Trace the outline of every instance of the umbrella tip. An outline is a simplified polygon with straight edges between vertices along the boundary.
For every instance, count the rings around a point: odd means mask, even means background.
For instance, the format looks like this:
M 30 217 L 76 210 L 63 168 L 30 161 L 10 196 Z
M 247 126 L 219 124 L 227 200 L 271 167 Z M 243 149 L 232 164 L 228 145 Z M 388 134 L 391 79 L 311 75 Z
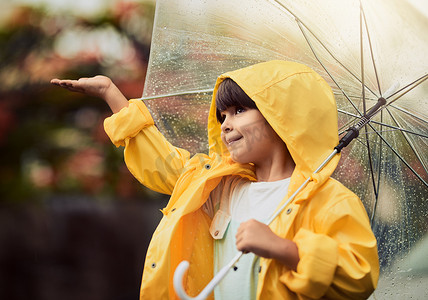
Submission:
M 387 99 L 393 95 L 394 95 L 395 92 L 399 89 L 400 85 L 398 81 L 395 81 L 393 85 L 389 87 L 385 93 L 384 92 L 383 98 Z

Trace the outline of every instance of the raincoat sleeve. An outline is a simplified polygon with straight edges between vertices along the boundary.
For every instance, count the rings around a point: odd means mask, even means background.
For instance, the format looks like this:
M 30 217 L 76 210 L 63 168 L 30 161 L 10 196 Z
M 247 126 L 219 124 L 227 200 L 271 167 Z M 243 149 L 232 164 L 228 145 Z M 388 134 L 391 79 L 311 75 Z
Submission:
M 359 199 L 355 195 L 351 201 L 345 200 L 337 202 L 323 211 L 323 217 L 319 213 L 315 219 L 315 230 L 300 228 L 294 238 L 299 250 L 300 261 L 296 272 L 292 271 L 285 272 L 280 279 L 291 291 L 310 299 L 367 299 L 376 287 L 379 273 L 379 266 L 376 240 L 371 230 L 367 216 Z
M 155 191 L 166 194 L 171 194 L 179 177 L 184 170 L 185 165 L 190 157 L 189 151 L 172 146 L 159 131 L 154 124 L 153 119 L 144 103 L 140 100 L 130 100 L 129 106 L 124 108 L 104 121 L 104 129 L 115 146 L 125 146 L 124 155 L 125 161 L 128 168 L 135 178 L 139 180 L 142 184 Z

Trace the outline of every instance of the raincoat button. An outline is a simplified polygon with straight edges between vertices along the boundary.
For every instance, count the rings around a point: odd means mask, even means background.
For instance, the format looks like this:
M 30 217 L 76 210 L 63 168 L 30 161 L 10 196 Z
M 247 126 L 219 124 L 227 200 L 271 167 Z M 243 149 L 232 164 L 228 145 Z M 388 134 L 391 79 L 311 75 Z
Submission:
M 207 164 L 204 166 L 206 170 L 207 170 L 211 169 L 211 165 L 209 164 Z
M 173 212 L 177 209 L 175 208 L 174 208 L 170 211 Z
M 259 266 L 259 268 L 258 272 L 261 273 L 262 267 L 263 266 Z
M 154 268 L 156 268 L 156 263 L 152 263 L 151 267 Z
M 214 232 L 214 236 L 218 236 L 219 232 L 219 230 L 217 230 Z
M 292 212 L 292 208 L 290 208 L 285 212 L 288 214 L 290 214 Z

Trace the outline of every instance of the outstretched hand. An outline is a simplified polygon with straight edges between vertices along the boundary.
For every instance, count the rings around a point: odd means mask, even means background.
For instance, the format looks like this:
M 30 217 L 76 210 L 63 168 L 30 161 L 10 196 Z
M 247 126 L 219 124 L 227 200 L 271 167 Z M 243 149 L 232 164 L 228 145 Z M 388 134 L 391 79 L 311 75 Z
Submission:
M 83 93 L 92 96 L 98 97 L 104 99 L 107 91 L 113 82 L 106 76 L 99 75 L 94 77 L 88 78 L 81 78 L 77 80 L 73 80 L 65 79 L 64 80 L 58 79 L 52 79 L 51 82 L 53 84 L 64 88 L 70 91 Z
M 266 224 L 256 221 L 258 220 L 251 219 L 251 220 L 241 223 L 236 234 L 236 245 L 238 250 L 244 252 L 244 253 L 251 252 L 259 256 L 267 258 L 272 258 L 277 260 L 291 269 L 296 270 L 299 259 L 297 246 L 293 241 L 282 238 L 274 233 Z
M 79 92 L 91 96 L 97 97 L 105 100 L 110 107 L 114 114 L 124 107 L 128 106 L 128 102 L 124 95 L 120 91 L 114 83 L 107 76 L 98 75 L 98 76 L 87 78 L 81 78 L 77 80 L 63 79 L 52 79 L 50 83 L 59 86 L 73 92 Z

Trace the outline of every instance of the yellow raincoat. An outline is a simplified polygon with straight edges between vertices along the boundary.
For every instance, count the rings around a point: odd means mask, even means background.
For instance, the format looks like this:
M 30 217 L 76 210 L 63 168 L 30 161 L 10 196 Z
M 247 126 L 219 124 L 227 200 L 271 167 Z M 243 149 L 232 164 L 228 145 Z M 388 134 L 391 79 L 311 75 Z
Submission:
M 190 268 L 184 280 L 184 286 L 191 296 L 197 295 L 213 277 L 213 241 L 209 233 L 211 219 L 201 208 L 211 192 L 218 184 L 223 176 L 234 175 L 256 180 L 253 166 L 239 164 L 232 161 L 220 138 L 220 124 L 216 121 L 214 99 L 218 86 L 224 78 L 231 77 L 253 99 L 262 114 L 286 144 L 296 164 L 290 183 L 288 195 L 282 202 L 286 200 L 332 151 L 338 143 L 337 114 L 334 98 L 331 89 L 323 79 L 308 67 L 293 62 L 272 61 L 224 74 L 217 79 L 208 120 L 209 155 L 200 154 L 190 157 L 189 152 L 172 146 L 157 129 L 149 112 L 142 101 L 131 100 L 130 105 L 106 120 L 105 129 L 115 146 L 125 146 L 125 161 L 132 174 L 143 184 L 156 191 L 171 195 L 169 203 L 162 211 L 164 215 L 154 234 L 146 256 L 142 282 L 140 299 L 176 299 L 172 279 L 175 268 L 183 260 L 190 261 Z M 371 230 L 366 212 L 358 197 L 338 182 L 330 177 L 340 159 L 338 154 L 320 173 L 312 176 L 312 180 L 277 218 L 269 227 L 279 236 L 292 240 L 297 244 L 300 258 L 296 271 L 290 270 L 274 260 L 261 258 L 257 294 L 259 299 L 363 299 L 368 297 L 376 287 L 379 270 L 376 240 Z

